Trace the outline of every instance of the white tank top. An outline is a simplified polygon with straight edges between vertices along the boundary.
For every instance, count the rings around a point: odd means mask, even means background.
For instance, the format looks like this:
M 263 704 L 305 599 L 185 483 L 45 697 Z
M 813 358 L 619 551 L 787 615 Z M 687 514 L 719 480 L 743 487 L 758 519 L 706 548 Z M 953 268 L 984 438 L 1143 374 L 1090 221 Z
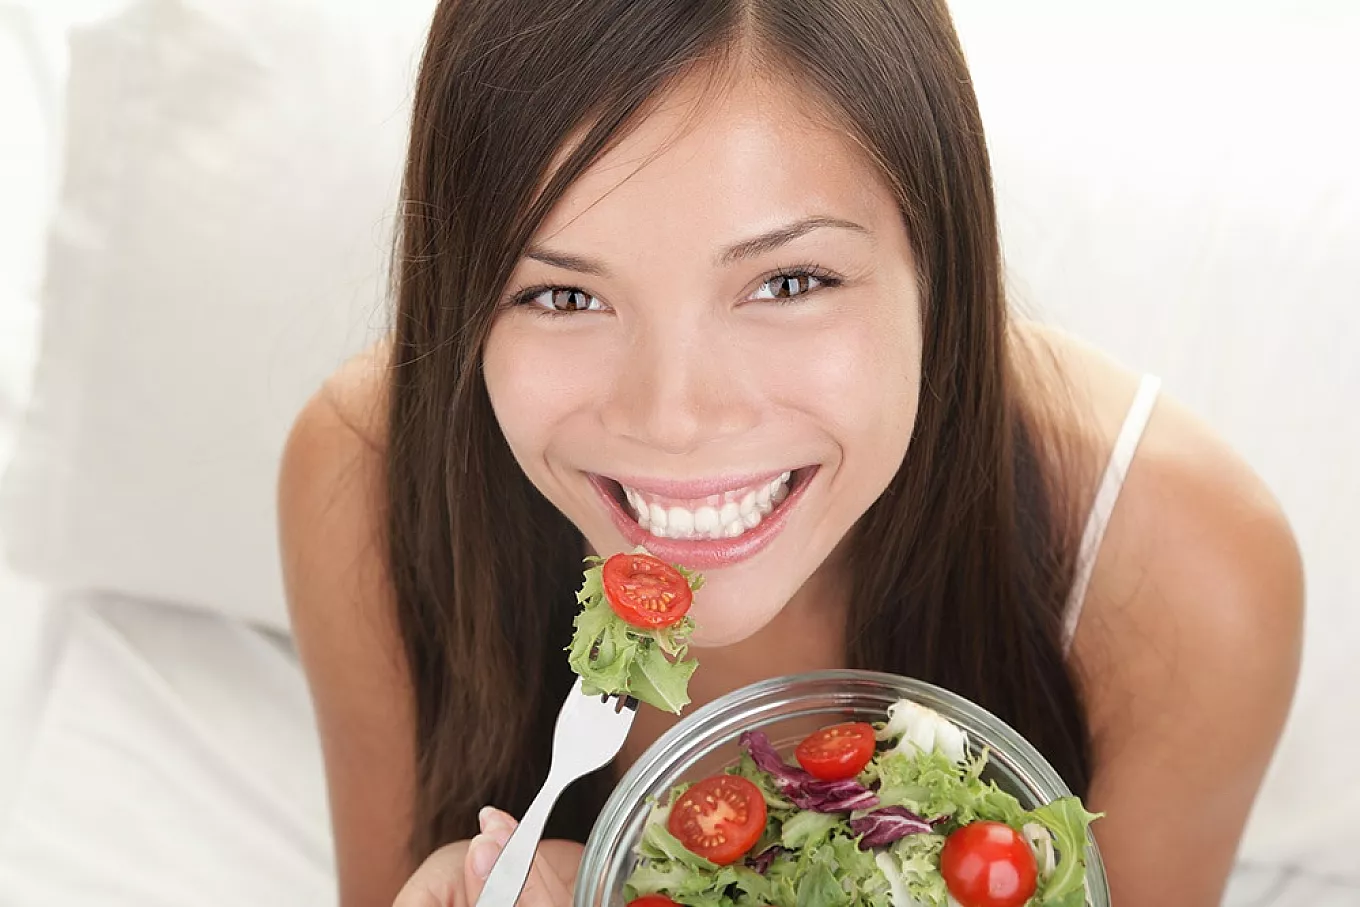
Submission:
M 1081 537 L 1075 577 L 1066 605 L 1062 642 L 1065 652 L 1069 649 L 1077 627 L 1098 553 L 1116 503 L 1158 397 L 1161 381 L 1156 376 L 1144 375 L 1119 433 L 1097 491 Z

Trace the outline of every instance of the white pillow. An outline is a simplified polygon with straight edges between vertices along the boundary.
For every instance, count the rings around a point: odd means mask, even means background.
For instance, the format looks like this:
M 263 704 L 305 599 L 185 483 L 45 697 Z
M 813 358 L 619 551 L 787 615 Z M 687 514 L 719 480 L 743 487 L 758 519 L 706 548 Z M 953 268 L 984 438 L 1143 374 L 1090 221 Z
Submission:
M 106 589 L 200 606 L 278 627 L 286 626 L 275 541 L 274 492 L 278 456 L 291 418 L 329 372 L 383 329 L 390 228 L 398 194 L 412 82 L 432 0 L 335 5 L 321 0 L 182 0 L 172 3 L 145 0 L 72 30 L 64 184 L 51 233 L 40 352 L 31 411 L 3 491 L 3 536 L 15 568 L 52 584 Z
M 30 390 L 31 372 L 36 355 L 38 296 L 46 220 L 54 194 L 55 175 L 59 165 L 59 135 L 60 103 L 63 68 L 60 37 L 22 9 L 0 10 L 0 201 L 0 333 L 0 470 L 7 463 Z

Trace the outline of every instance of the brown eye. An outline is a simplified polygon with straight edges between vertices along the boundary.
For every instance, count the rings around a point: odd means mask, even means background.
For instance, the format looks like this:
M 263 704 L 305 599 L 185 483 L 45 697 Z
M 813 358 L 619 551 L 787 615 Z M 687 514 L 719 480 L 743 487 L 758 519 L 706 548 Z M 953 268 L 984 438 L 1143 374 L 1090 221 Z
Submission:
M 587 310 L 591 307 L 593 300 L 589 295 L 580 290 L 574 289 L 559 288 L 551 291 L 551 307 L 558 311 L 582 311 Z
M 523 296 L 522 302 L 538 307 L 548 313 L 564 314 L 585 311 L 600 311 L 605 308 L 598 299 L 577 288 L 565 287 L 551 287 Z
M 766 280 L 755 294 L 754 298 L 768 300 L 786 300 L 801 296 L 821 287 L 834 285 L 835 281 L 804 271 L 778 274 Z

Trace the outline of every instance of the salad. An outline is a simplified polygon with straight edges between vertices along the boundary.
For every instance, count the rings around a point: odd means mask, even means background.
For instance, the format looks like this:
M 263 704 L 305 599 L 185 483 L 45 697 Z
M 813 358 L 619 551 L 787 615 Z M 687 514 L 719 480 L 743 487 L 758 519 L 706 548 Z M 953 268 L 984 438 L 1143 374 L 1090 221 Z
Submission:
M 696 625 L 688 614 L 694 593 L 702 587 L 702 575 L 668 564 L 641 549 L 605 559 L 588 557 L 583 583 L 577 597 L 583 609 L 574 619 L 574 637 L 567 650 L 569 665 L 582 677 L 584 694 L 628 694 L 657 708 L 677 714 L 690 701 L 687 688 L 698 661 L 686 658 L 688 648 L 686 640 Z
M 876 724 L 856 722 L 821 728 L 798 744 L 790 765 L 759 730 L 741 734 L 741 760 L 721 774 L 676 786 L 665 800 L 654 803 L 636 852 L 638 860 L 624 887 L 631 907 L 1085 907 L 1085 855 L 1088 825 L 1096 818 L 1073 796 L 1027 812 L 1016 798 L 982 778 L 988 752 L 970 755 L 966 733 L 942 715 L 907 699 L 889 706 L 887 720 Z

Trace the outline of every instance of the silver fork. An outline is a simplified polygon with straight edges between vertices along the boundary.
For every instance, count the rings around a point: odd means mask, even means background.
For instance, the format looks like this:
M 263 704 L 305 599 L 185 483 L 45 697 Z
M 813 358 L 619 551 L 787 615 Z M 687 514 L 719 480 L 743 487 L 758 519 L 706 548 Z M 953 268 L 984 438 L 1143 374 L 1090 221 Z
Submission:
M 552 806 L 569 783 L 609 763 L 622 747 L 636 714 L 637 700 L 631 697 L 587 696 L 582 691 L 582 680 L 578 677 L 559 712 L 553 738 L 551 765 L 547 778 L 496 861 L 475 907 L 512 907 L 523 888 Z

